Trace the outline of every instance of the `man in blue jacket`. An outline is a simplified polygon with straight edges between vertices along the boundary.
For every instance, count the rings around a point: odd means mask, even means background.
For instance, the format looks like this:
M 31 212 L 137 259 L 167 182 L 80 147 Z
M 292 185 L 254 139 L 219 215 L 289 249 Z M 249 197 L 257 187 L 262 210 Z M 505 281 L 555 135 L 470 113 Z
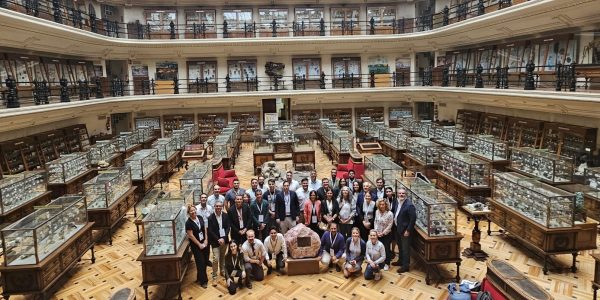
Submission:
M 288 181 L 284 181 L 282 191 L 276 199 L 275 206 L 276 220 L 281 230 L 281 233 L 285 235 L 287 231 L 295 226 L 299 216 L 299 207 L 297 194 L 293 191 L 290 190 L 290 184 Z
M 397 190 L 397 200 L 398 204 L 395 214 L 394 222 L 396 226 L 396 232 L 395 232 L 397 244 L 399 245 L 399 260 L 391 265 L 401 265 L 397 272 L 399 273 L 408 272 L 410 263 L 410 241 L 411 237 L 414 233 L 414 227 L 416 220 L 416 214 L 415 207 L 412 202 L 411 199 L 407 198 L 407 193 L 405 189 L 401 188 Z
M 321 262 L 324 265 L 328 268 L 333 264 L 335 265 L 336 271 L 340 272 L 343 264 L 342 257 L 345 251 L 345 239 L 343 234 L 337 232 L 337 224 L 333 222 L 328 224 L 328 230 L 323 235 L 321 239 L 321 245 L 319 251 L 318 251 Z

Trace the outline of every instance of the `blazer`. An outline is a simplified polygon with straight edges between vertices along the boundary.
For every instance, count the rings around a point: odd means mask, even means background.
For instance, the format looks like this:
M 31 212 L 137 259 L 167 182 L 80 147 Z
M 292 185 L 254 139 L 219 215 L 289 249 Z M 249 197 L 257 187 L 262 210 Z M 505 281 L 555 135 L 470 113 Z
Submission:
M 326 190 L 322 187 L 316 191 L 318 196 L 319 200 L 324 201 L 326 198 L 326 194 L 327 190 Z M 336 190 L 331 188 L 331 186 L 330 184 L 330 189 L 332 189 L 333 193 L 333 198 L 336 199 L 337 197 L 337 192 Z
M 333 199 L 333 202 L 332 209 L 330 212 L 327 205 L 327 200 L 325 200 L 321 201 L 321 205 L 320 214 L 321 216 L 329 214 L 333 215 L 331 216 L 338 214 L 339 212 L 339 204 L 336 199 Z
M 219 225 L 215 213 L 213 213 L 208 219 L 208 228 L 209 242 L 212 247 L 218 247 L 219 245 L 218 241 L 220 238 L 219 229 Z M 230 221 L 228 216 L 226 213 L 222 213 L 222 217 L 223 229 L 225 230 L 225 234 L 224 239 L 226 244 L 229 243 Z
M 404 234 L 405 231 L 411 232 L 414 230 L 414 226 L 416 221 L 416 212 L 415 207 L 411 199 L 407 198 L 403 203 L 401 207 L 396 220 L 397 226 L 396 231 L 397 229 L 397 234 Z
M 305 200 L 303 211 L 304 215 L 304 219 L 305 225 L 310 225 L 311 223 L 311 218 L 313 205 L 311 201 L 307 200 L 306 202 Z M 317 199 L 315 201 L 315 210 L 318 223 L 321 219 L 321 213 L 320 215 L 321 209 L 321 201 Z
M 263 201 L 267 201 L 265 202 L 270 203 L 269 201 L 269 197 L 273 198 L 270 200 L 273 201 L 276 203 L 278 198 L 279 198 L 283 199 L 280 191 L 276 189 L 275 189 L 274 193 L 272 193 L 267 189 L 263 194 Z
M 280 197 L 276 197 L 275 207 L 276 214 L 276 218 L 281 221 L 285 220 L 286 216 L 285 203 L 285 197 L 282 191 L 279 196 Z M 299 206 L 297 194 L 293 191 L 289 190 L 290 204 L 290 215 L 293 221 L 299 216 Z
M 237 260 L 235 266 L 233 256 L 228 252 L 225 257 L 225 261 L 224 265 L 225 271 L 225 278 L 230 280 L 232 272 L 235 270 L 238 272 L 235 277 L 241 277 L 241 272 L 245 272 L 245 264 L 243 255 L 239 249 L 238 252 L 236 256 Z
M 359 221 L 361 225 L 363 220 L 364 222 L 365 215 L 365 211 L 363 210 L 364 202 L 364 193 L 361 193 L 363 197 L 362 198 L 360 194 L 357 198 L 356 207 L 356 213 L 357 211 L 356 219 L 358 223 Z M 376 201 L 372 197 L 371 202 L 375 203 L 371 212 L 372 212 L 372 216 L 371 223 L 372 223 L 375 216 L 375 212 L 377 209 Z
M 362 191 L 361 191 L 357 197 L 357 206 L 360 203 L 362 206 L 362 202 L 363 204 L 365 193 L 368 192 L 364 190 Z M 377 195 L 370 191 L 367 191 L 371 194 L 371 200 L 376 202 L 377 200 Z
M 366 252 L 366 242 L 359 238 L 360 249 L 360 253 L 357 257 L 352 257 L 352 255 L 350 251 L 350 246 L 352 239 L 352 237 L 348 237 L 345 244 L 346 261 L 356 260 L 356 265 L 360 266 L 364 260 Z
M 235 206 L 230 207 L 228 212 L 229 220 L 231 224 L 231 229 L 236 231 L 246 228 L 253 228 L 252 225 L 253 224 L 252 217 L 250 209 L 248 205 L 244 203 L 242 206 L 243 228 L 240 225 L 240 221 L 238 211 Z
M 268 224 L 270 223 L 270 219 L 269 206 L 266 200 L 262 199 L 260 207 L 261 208 L 259 211 L 259 205 L 257 201 L 253 201 L 250 206 L 253 221 L 253 225 L 255 229 L 258 229 L 261 223 Z M 263 215 L 263 222 L 259 222 L 259 215 Z
M 205 225 L 202 217 L 198 217 L 200 225 L 199 227 L 192 219 L 188 218 L 185 224 L 185 229 L 186 231 L 191 230 L 194 237 L 202 244 L 207 237 L 204 234 Z M 190 241 L 190 243 L 193 247 L 197 247 L 197 245 Z M 202 239 L 200 239 L 200 233 L 202 233 Z
M 343 234 L 338 232 L 335 237 L 332 244 L 330 235 L 330 231 L 325 231 L 321 239 L 321 244 L 318 254 L 322 255 L 324 251 L 330 252 L 330 249 L 334 249 L 335 255 L 338 259 L 343 255 L 345 251 L 345 247 L 346 243 Z

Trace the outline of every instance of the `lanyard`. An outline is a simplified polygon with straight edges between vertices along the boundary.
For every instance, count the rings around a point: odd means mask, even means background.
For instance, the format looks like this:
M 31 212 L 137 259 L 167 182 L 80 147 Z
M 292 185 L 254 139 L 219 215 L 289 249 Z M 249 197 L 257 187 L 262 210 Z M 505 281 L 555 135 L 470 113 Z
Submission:
M 278 243 L 278 239 L 276 239 L 275 244 L 276 245 L 273 245 L 273 241 L 271 239 L 271 252 L 274 253 L 275 253 L 275 249 Z
M 334 238 L 330 232 L 330 239 L 331 247 L 333 247 L 333 244 Z
M 263 205 L 262 200 L 259 204 L 257 201 L 257 206 L 259 213 L 259 215 L 262 215 L 262 203 Z
M 240 221 L 243 220 L 242 209 L 238 209 L 236 208 L 238 215 L 238 217 Z
M 234 255 L 236 256 L 235 261 L 233 255 L 232 257 L 232 261 L 234 269 L 235 267 L 236 269 L 237 265 L 239 258 L 238 259 L 237 254 Z

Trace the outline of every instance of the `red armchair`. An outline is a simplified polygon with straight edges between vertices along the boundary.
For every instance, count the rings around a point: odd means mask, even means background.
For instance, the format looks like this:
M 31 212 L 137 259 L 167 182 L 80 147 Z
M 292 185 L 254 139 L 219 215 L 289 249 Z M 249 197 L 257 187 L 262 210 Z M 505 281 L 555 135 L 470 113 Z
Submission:
M 363 162 L 362 161 L 362 157 L 350 157 L 347 164 L 338 164 L 337 167 L 337 173 L 336 178 L 348 178 L 348 173 L 351 169 L 355 171 L 355 178 L 360 179 L 362 180 L 365 171 L 365 167 Z
M 233 181 L 238 178 L 234 170 L 225 170 L 220 159 L 216 164 L 213 162 L 212 175 L 212 180 L 213 184 L 218 184 L 220 188 L 219 193 L 224 194 L 233 187 Z

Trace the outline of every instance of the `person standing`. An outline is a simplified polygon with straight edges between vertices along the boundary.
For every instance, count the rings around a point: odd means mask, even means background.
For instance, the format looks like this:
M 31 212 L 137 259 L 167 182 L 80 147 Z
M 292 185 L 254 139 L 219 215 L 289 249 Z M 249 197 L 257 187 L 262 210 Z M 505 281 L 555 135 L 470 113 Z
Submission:
M 268 189 L 268 184 L 265 184 L 265 177 L 261 175 L 261 176 L 258 177 L 258 181 L 257 188 L 262 190 L 264 196 L 265 191 L 269 190 Z
M 349 236 L 354 223 L 354 219 L 356 214 L 356 203 L 352 199 L 352 195 L 349 187 L 345 186 L 341 189 L 337 200 L 339 207 L 339 219 L 340 233 L 347 237 Z
M 273 179 L 269 179 L 268 182 L 268 188 L 263 194 L 263 199 L 268 201 L 267 202 L 269 207 L 270 218 L 270 222 L 272 223 L 268 224 L 269 229 L 272 226 L 279 226 L 276 222 L 275 208 L 275 204 L 279 198 L 283 198 L 280 191 L 276 189 L 275 180 Z
M 379 280 L 381 277 L 381 273 L 380 271 L 385 265 L 386 254 L 385 247 L 381 241 L 377 239 L 378 234 L 376 230 L 371 230 L 369 234 L 369 240 L 366 244 L 366 249 L 365 258 L 367 265 L 364 275 L 365 280 L 373 280 L 371 279 Z
M 373 199 L 377 200 L 385 198 L 385 180 L 382 178 L 377 178 L 376 181 L 376 187 L 370 191 L 376 195 L 377 196 Z
M 250 209 L 243 201 L 242 195 L 235 195 L 235 204 L 229 208 L 228 215 L 231 222 L 231 238 L 239 244 L 243 243 L 245 241 L 246 231 L 252 228 L 252 218 L 251 214 Z
M 287 171 L 286 174 L 286 180 L 289 184 L 289 189 L 293 191 L 296 191 L 300 186 L 298 181 L 293 179 L 293 172 L 291 171 Z
M 351 236 L 347 238 L 345 248 L 345 259 L 346 261 L 343 269 L 345 278 L 349 278 L 351 275 L 355 274 L 360 273 L 366 249 L 366 245 L 364 241 L 360 238 L 360 232 L 357 227 L 353 227 L 351 231 Z
M 355 181 L 356 182 L 362 183 L 362 180 L 355 177 L 355 170 L 352 169 L 348 171 L 348 175 L 347 182 L 348 186 L 352 187 Z
M 225 253 L 228 248 L 230 228 L 230 224 L 229 219 L 226 213 L 223 213 L 223 202 L 217 200 L 215 203 L 215 212 L 209 217 L 208 228 L 209 242 L 211 245 L 213 255 L 212 270 L 212 274 L 213 286 L 216 285 L 218 271 L 220 270 L 221 274 L 224 274 L 224 267 Z
M 307 200 L 308 201 L 310 189 L 309 190 L 308 179 L 304 177 L 301 181 L 301 186 L 296 190 L 295 191 L 298 198 L 299 208 L 299 217 L 300 215 L 299 221 L 300 223 L 304 223 L 304 204 Z
M 395 232 L 400 251 L 399 258 L 397 264 L 402 266 L 396 271 L 399 273 L 408 272 L 410 263 L 410 244 L 411 236 L 414 232 L 414 227 L 416 220 L 416 212 L 415 207 L 411 200 L 407 196 L 406 190 L 401 188 L 397 190 L 398 202 L 398 207 L 395 220 L 396 226 L 396 232 Z
M 267 250 L 268 254 L 271 259 L 275 260 L 275 267 L 277 272 L 284 275 L 284 270 L 287 259 L 287 248 L 286 243 L 282 234 L 278 232 L 276 227 L 271 227 L 269 232 L 269 236 L 266 237 L 264 241 L 264 245 Z M 264 262 L 268 269 L 267 275 L 271 274 L 273 267 L 269 259 L 264 261 Z
M 325 199 L 321 201 L 321 208 L 320 213 L 321 217 L 320 220 L 326 224 L 328 224 L 336 221 L 338 216 L 339 210 L 339 205 L 337 201 L 334 197 L 333 190 L 329 189 L 326 194 Z M 337 230 L 337 225 L 336 228 Z
M 317 179 L 317 174 L 316 170 L 312 170 L 310 173 L 310 179 L 308 183 L 310 192 L 311 191 L 315 191 L 319 190 L 322 186 L 322 184 L 321 180 Z
M 336 271 L 341 272 L 341 266 L 343 263 L 343 255 L 345 251 L 345 240 L 343 235 L 337 232 L 337 224 L 333 222 L 328 224 L 328 230 L 323 235 L 321 239 L 321 245 L 319 251 L 319 259 L 323 265 L 329 268 L 333 265 L 335 265 Z
M 193 253 L 197 271 L 197 281 L 203 288 L 207 288 L 208 279 L 206 272 L 207 263 L 205 253 L 209 252 L 208 251 L 207 229 L 203 218 L 197 216 L 196 209 L 192 204 L 188 204 L 187 211 L 188 209 L 188 218 L 185 225 L 187 236 L 190 241 L 192 253 Z
M 216 202 L 219 201 L 223 203 L 225 202 L 225 200 L 224 196 L 220 194 L 220 186 L 218 185 L 214 185 L 213 188 L 213 194 L 208 197 L 207 201 L 208 205 L 209 205 L 214 208 Z
M 339 182 L 339 178 L 337 178 L 337 170 L 336 168 L 332 168 L 330 172 L 331 175 L 329 179 L 329 183 L 332 188 L 334 188 L 338 186 Z
M 251 182 L 251 188 L 247 190 L 246 191 L 246 195 L 247 193 L 250 197 L 251 201 L 253 201 L 256 199 L 256 195 L 255 194 L 258 189 L 258 181 L 256 178 L 252 178 L 250 184 Z
M 330 186 L 330 182 L 328 178 L 323 178 L 322 181 L 322 186 L 317 191 L 318 196 L 321 201 L 325 200 L 327 192 L 330 190 L 332 191 L 333 197 L 334 199 L 337 198 L 337 195 L 335 190 Z
M 393 215 L 384 199 L 377 200 L 377 206 L 378 208 L 375 214 L 374 227 L 375 230 L 379 239 L 385 247 L 386 255 L 384 270 L 389 270 L 389 264 L 391 259 L 390 250 L 390 243 L 392 236 L 391 230 L 393 222 Z
M 207 198 L 208 198 L 207 194 L 203 193 L 200 196 L 200 202 L 196 207 L 196 211 L 198 216 L 202 218 L 206 227 L 208 227 L 208 219 L 210 216 L 214 211 L 213 207 L 212 206 L 208 204 L 208 202 Z M 207 250 L 202 253 L 205 255 L 205 261 L 207 265 L 208 266 L 212 267 L 212 264 L 209 258 L 210 252 L 210 247 L 207 247 Z M 208 235 L 206 235 L 206 238 L 208 238 Z
M 240 251 L 236 242 L 232 241 L 229 246 L 229 249 L 225 257 L 225 265 L 224 274 L 226 281 L 227 288 L 230 295 L 234 295 L 236 293 L 237 289 L 243 287 L 243 280 L 248 287 L 250 284 L 249 279 L 245 272 L 244 259 L 243 255 Z
M 263 239 L 268 236 L 268 232 L 269 228 L 268 225 L 270 222 L 270 217 L 269 208 L 268 204 L 263 198 L 262 190 L 258 189 L 256 192 L 256 200 L 252 202 L 251 206 L 251 210 L 253 222 L 254 229 L 260 239 Z
M 235 201 L 236 196 L 238 195 L 242 196 L 245 192 L 244 188 L 240 188 L 240 182 L 237 178 L 233 180 L 233 188 L 228 191 L 227 192 L 225 196 L 225 207 L 228 212 L 229 208 L 233 206 Z
M 248 230 L 247 234 L 247 239 L 242 246 L 242 251 L 244 258 L 245 264 L 245 268 L 249 273 L 249 277 L 256 281 L 262 281 L 264 278 L 264 272 L 262 267 L 264 260 L 268 260 L 269 258 L 267 251 L 263 244 L 260 240 L 255 239 L 255 234 L 253 230 Z M 251 282 L 249 279 L 247 284 L 248 288 L 252 288 Z
M 281 232 L 284 234 L 290 229 L 294 227 L 298 221 L 299 211 L 299 207 L 298 200 L 297 196 L 295 192 L 290 190 L 290 183 L 287 181 L 283 181 L 283 189 L 278 200 L 276 200 L 276 219 L 281 229 Z
M 321 202 L 318 198 L 316 191 L 309 191 L 309 200 L 304 203 L 304 216 L 305 224 L 319 235 L 320 238 L 323 234 L 323 232 L 318 225 L 321 220 Z
M 366 240 L 371 229 L 373 229 L 373 222 L 375 214 L 376 206 L 376 202 L 372 198 L 372 194 L 367 192 L 363 195 L 364 199 L 359 198 L 356 205 L 357 217 L 357 222 L 358 226 L 361 231 L 361 239 L 363 236 L 365 241 Z

